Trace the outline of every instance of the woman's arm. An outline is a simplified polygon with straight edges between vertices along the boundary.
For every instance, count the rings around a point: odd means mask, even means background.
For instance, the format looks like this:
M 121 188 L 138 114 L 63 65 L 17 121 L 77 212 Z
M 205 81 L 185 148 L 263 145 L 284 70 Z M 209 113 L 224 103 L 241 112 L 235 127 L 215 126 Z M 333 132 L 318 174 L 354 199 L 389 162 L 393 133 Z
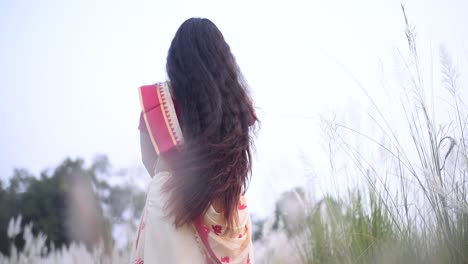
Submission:
M 155 171 L 157 162 L 158 160 L 158 156 L 152 144 L 151 139 L 147 133 L 141 132 L 140 133 L 140 142 L 142 158 L 142 161 L 146 169 L 152 178 L 155 174 Z

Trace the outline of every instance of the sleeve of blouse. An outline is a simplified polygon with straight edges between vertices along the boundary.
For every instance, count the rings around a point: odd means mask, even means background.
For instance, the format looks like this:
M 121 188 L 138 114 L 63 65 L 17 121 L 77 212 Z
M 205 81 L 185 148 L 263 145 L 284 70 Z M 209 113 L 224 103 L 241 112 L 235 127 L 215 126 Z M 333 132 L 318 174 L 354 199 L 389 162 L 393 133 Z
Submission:
M 143 113 L 140 114 L 140 119 L 138 128 L 140 131 L 140 142 L 142 161 L 147 171 L 151 177 L 153 177 L 155 173 L 156 163 L 157 165 L 158 156 L 152 144 L 151 139 L 148 132 L 144 118 Z
M 148 134 L 141 132 L 140 133 L 140 145 L 141 149 L 142 161 L 147 171 L 151 177 L 153 177 L 155 173 L 156 163 L 157 165 L 158 156 L 156 152 L 153 147 L 151 140 Z
M 148 132 L 144 118 L 143 113 L 142 111 L 140 114 L 140 117 L 138 129 L 140 130 L 140 132 L 148 134 Z

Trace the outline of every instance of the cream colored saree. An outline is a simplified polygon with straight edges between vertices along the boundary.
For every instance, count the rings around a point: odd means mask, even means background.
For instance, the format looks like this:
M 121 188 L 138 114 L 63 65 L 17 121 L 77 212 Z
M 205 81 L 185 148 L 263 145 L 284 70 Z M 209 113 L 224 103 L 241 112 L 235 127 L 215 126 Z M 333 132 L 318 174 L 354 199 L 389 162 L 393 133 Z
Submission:
M 132 249 L 131 264 L 156 263 L 229 263 L 234 264 L 241 263 L 246 264 L 253 263 L 253 255 L 251 237 L 251 223 L 246 202 L 243 196 L 238 204 L 238 225 L 230 231 L 227 227 L 223 215 L 219 213 L 211 206 L 205 214 L 193 220 L 193 223 L 176 229 L 173 224 L 173 219 L 164 212 L 165 205 L 169 202 L 165 193 L 161 191 L 162 186 L 171 174 L 168 170 L 156 173 L 149 186 L 146 203 L 142 213 L 140 223 Z M 179 124 L 177 120 L 176 107 L 169 91 L 167 83 L 159 83 L 155 85 L 141 87 L 139 91 L 143 112 L 144 124 L 156 152 L 163 160 L 165 155 L 176 155 L 179 146 L 183 143 L 183 138 Z

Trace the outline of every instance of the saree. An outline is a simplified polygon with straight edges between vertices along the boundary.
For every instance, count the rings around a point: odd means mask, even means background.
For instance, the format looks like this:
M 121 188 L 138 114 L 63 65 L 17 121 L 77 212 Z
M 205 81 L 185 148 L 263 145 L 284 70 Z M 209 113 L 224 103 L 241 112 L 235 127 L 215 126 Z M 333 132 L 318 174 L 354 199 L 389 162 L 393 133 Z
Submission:
M 245 197 L 241 196 L 237 210 L 238 221 L 236 226 L 229 228 L 222 213 L 217 212 L 211 204 L 206 213 L 194 219 L 191 224 L 176 228 L 173 223 L 174 219 L 166 214 L 165 207 L 169 201 L 166 193 L 162 191 L 162 186 L 171 175 L 170 164 L 167 170 L 157 172 L 150 183 L 145 204 L 132 248 L 131 259 L 131 264 L 158 263 L 194 263 L 217 264 L 229 263 L 234 264 L 253 264 L 253 252 L 251 236 L 251 222 Z M 179 152 L 184 140 L 177 116 L 177 103 L 172 97 L 167 83 L 156 83 L 158 84 L 140 87 L 139 91 L 142 113 L 140 128 L 143 132 L 148 133 L 155 151 L 161 159 L 172 159 Z

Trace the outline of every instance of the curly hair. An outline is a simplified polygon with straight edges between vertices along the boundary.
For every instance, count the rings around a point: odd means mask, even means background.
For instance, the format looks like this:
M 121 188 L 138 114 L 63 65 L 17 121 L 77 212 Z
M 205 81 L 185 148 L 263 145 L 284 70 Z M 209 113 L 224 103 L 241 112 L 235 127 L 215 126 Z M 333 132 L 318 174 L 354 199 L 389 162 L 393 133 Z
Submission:
M 188 223 L 205 212 L 214 201 L 222 206 L 224 217 L 230 228 L 237 222 L 237 207 L 240 197 L 246 190 L 251 173 L 252 159 L 251 153 L 253 148 L 251 133 L 257 120 L 247 86 L 229 46 L 220 31 L 213 22 L 204 18 L 190 18 L 181 25 L 172 41 L 168 54 L 166 68 L 173 95 L 178 103 L 180 124 L 184 135 L 184 144 L 177 158 L 172 164 L 173 176 L 164 184 L 164 190 L 169 194 L 170 202 L 167 206 L 170 215 L 174 216 L 174 223 L 177 227 Z

